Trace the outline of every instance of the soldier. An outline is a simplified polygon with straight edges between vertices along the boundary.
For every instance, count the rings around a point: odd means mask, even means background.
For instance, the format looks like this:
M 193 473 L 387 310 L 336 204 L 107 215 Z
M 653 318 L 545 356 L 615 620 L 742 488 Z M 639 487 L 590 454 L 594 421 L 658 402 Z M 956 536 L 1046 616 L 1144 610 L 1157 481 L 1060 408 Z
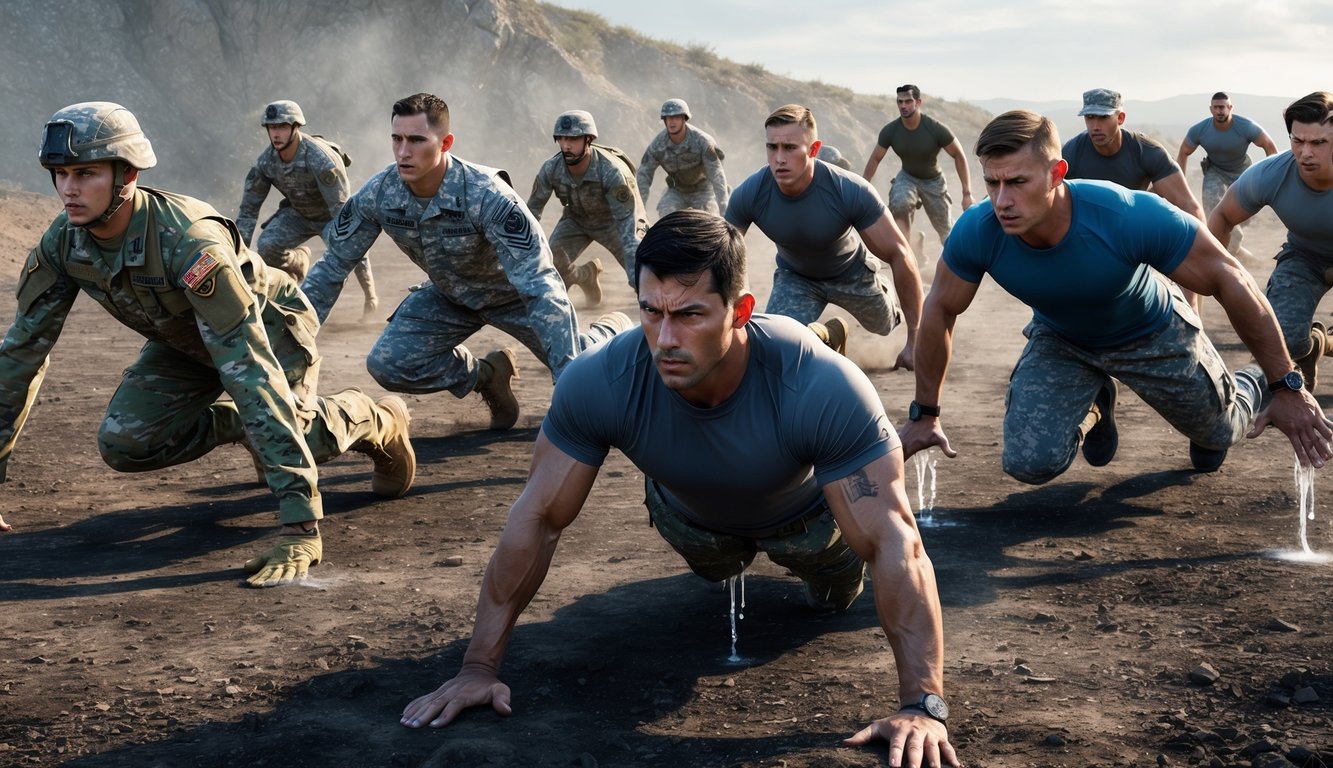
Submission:
M 544 163 L 535 177 L 527 206 L 539 221 L 553 191 L 564 206 L 564 212 L 549 238 L 555 265 L 567 285 L 580 285 L 590 306 L 597 306 L 601 300 L 599 277 L 603 269 L 599 258 L 574 268 L 572 262 L 595 240 L 614 255 L 629 276 L 633 276 L 634 254 L 647 226 L 644 205 L 635 188 L 633 163 L 618 149 L 593 143 L 599 133 L 592 117 L 587 111 L 573 110 L 558 115 L 553 130 L 553 138 L 560 151 Z
M 303 133 L 300 129 L 306 122 L 300 106 L 292 100 L 279 100 L 266 106 L 260 121 L 268 134 L 271 144 L 261 154 L 247 176 L 236 223 L 246 244 L 251 242 L 258 214 L 271 187 L 275 186 L 283 196 L 278 209 L 264 224 L 256 248 L 267 263 L 289 273 L 299 284 L 309 269 L 311 251 L 301 243 L 321 234 L 326 225 L 335 219 L 352 192 L 345 168 L 350 165 L 350 160 L 337 145 L 317 135 Z M 379 306 L 369 261 L 363 260 L 354 271 L 364 293 L 363 321 L 371 318 Z
M 148 339 L 111 400 L 98 435 L 99 452 L 111 468 L 126 472 L 148 471 L 194 460 L 221 444 L 245 442 L 278 500 L 281 535 L 270 549 L 246 563 L 252 586 L 272 586 L 303 577 L 323 554 L 318 522 L 323 515 L 315 465 L 351 450 L 368 454 L 375 464 L 371 490 L 390 499 L 407 493 L 415 474 L 415 457 L 408 435 L 409 416 L 402 398 L 391 396 L 375 402 L 354 389 L 323 398 L 316 395 L 320 358 L 313 341 L 318 325 L 313 309 L 288 274 L 268 267 L 244 245 L 234 224 L 201 201 L 136 185 L 140 172 L 155 166 L 156 158 L 134 115 L 118 104 L 90 101 L 61 109 L 47 122 L 39 154 L 65 207 L 30 254 L 19 283 L 16 318 L 0 346 L 0 480 L 46 371 L 50 351 L 80 290 L 92 296 L 117 320 Z
M 646 204 L 656 170 L 660 165 L 665 172 L 667 189 L 656 208 L 660 217 L 677 210 L 691 208 L 718 214 L 725 214 L 729 192 L 722 162 L 725 156 L 711 135 L 688 124 L 691 114 L 685 100 L 674 98 L 666 101 L 661 105 L 660 115 L 665 128 L 656 135 L 645 151 L 636 176 L 641 200 Z
M 539 224 L 510 186 L 507 172 L 472 164 L 448 153 L 454 142 L 446 102 L 431 94 L 419 93 L 397 101 L 392 107 L 392 142 L 395 162 L 371 178 L 349 201 L 328 231 L 326 256 L 314 265 L 302 286 L 321 319 L 326 317 L 351 271 L 383 231 L 429 277 L 398 306 L 367 358 L 368 372 L 390 391 L 425 393 L 447 390 L 459 399 L 476 390 L 491 409 L 490 428 L 500 430 L 512 428 L 520 412 L 510 381 L 517 376 L 515 351 L 505 347 L 477 360 L 462 343 L 486 324 L 501 329 L 526 345 L 557 376 L 582 348 L 614 334 L 628 319 L 616 312 L 593 324 L 589 336 L 580 336 L 575 315 Z
M 1189 129 L 1178 150 L 1177 162 L 1184 173 L 1190 155 L 1199 147 L 1205 148 L 1206 156 L 1201 162 L 1203 176 L 1202 199 L 1205 212 L 1210 214 L 1218 205 L 1230 186 L 1251 164 L 1248 152 L 1249 145 L 1253 144 L 1261 148 L 1267 157 L 1276 154 L 1278 150 L 1273 140 L 1260 125 L 1242 116 L 1234 115 L 1232 102 L 1226 92 L 1217 92 L 1212 97 L 1210 104 L 1211 117 L 1198 122 Z M 1227 247 L 1231 253 L 1241 255 L 1242 227 L 1236 226 Z

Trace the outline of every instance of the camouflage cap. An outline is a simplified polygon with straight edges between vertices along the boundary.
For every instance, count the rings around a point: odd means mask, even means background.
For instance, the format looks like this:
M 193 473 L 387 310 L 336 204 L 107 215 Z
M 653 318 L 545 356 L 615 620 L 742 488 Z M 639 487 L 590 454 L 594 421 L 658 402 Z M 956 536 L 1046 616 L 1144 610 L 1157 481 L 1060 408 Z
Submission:
M 596 126 L 592 116 L 589 112 L 581 110 L 570 110 L 562 113 L 556 118 L 552 134 L 556 137 L 564 136 L 569 137 L 578 137 L 585 136 L 595 139 L 598 134 Z
M 688 120 L 691 116 L 688 105 L 683 99 L 675 98 L 666 100 L 662 105 L 660 116 L 663 118 L 680 115 L 685 117 Z
M 1107 116 L 1114 115 L 1122 111 L 1122 103 L 1121 94 L 1112 90 L 1100 88 L 1085 91 L 1083 95 L 1083 105 L 1076 116 Z
M 109 102 L 83 102 L 66 107 L 56 112 L 46 124 L 39 152 L 39 163 L 46 168 L 106 160 L 121 160 L 141 171 L 156 166 L 156 158 L 151 145 L 133 114 L 123 106 Z
M 302 109 L 296 102 L 289 100 L 279 100 L 271 103 L 266 106 L 260 120 L 261 126 L 280 125 L 292 125 L 301 126 L 306 124 Z

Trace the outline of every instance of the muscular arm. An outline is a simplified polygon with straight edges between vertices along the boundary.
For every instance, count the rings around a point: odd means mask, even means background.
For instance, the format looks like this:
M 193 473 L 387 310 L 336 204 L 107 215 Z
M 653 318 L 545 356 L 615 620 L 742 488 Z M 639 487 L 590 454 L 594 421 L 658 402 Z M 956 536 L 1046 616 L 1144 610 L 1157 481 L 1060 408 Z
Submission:
M 502 715 L 510 714 L 510 691 L 497 677 L 516 621 L 543 583 L 562 532 L 577 517 L 597 476 L 598 468 L 579 462 L 555 447 L 544 434 L 537 435 L 528 483 L 511 509 L 502 536 L 483 576 L 473 634 L 458 674 L 435 691 L 411 702 L 405 709 L 399 722 L 410 727 L 444 727 L 466 708 L 489 703 Z
M 952 353 L 952 336 L 957 317 L 965 311 L 975 296 L 980 284 L 964 280 L 951 271 L 942 259 L 938 264 L 932 288 L 923 305 L 921 324 L 917 337 L 915 356 L 915 401 L 927 405 L 941 405 L 943 386 Z M 938 444 L 947 457 L 955 456 L 936 417 L 924 416 L 918 421 L 905 423 L 899 430 L 905 457 Z
M 1231 233 L 1235 227 L 1241 224 L 1253 216 L 1251 212 L 1245 210 L 1237 200 L 1234 184 L 1209 215 L 1207 222 L 1209 232 L 1224 246 L 1229 245 Z
M 1179 148 L 1176 160 L 1177 164 L 1180 168 L 1183 175 L 1185 173 L 1189 156 L 1197 149 L 1196 145 L 1189 141 L 1189 139 L 1183 139 Z
M 970 180 L 970 172 L 966 155 L 959 140 L 955 138 L 950 144 L 944 147 L 944 151 L 954 159 L 956 169 L 960 180 L 962 197 L 961 207 L 964 211 L 971 207 L 973 203 Z
M 868 182 L 872 181 L 877 169 L 887 152 L 887 149 L 877 144 L 870 154 L 862 174 L 863 178 Z
M 1182 211 L 1202 222 L 1206 221 L 1202 206 L 1189 189 L 1183 171 L 1179 171 L 1152 183 L 1152 190 Z
M 823 493 L 849 547 L 867 564 L 873 581 L 876 611 L 895 658 L 898 673 L 899 701 L 903 704 L 916 702 L 927 691 L 944 696 L 944 650 L 941 610 L 932 565 L 926 553 L 904 490 L 903 454 L 896 449 L 861 468 L 849 476 L 824 486 Z M 863 744 L 878 736 L 891 743 L 890 763 L 909 755 L 918 744 L 925 753 L 921 764 L 934 764 L 932 758 L 937 752 L 947 765 L 958 764 L 944 725 L 910 709 L 876 721 L 847 741 L 851 744 Z M 905 765 L 914 764 L 910 756 Z
M 1208 232 L 1200 229 L 1183 263 L 1168 276 L 1183 287 L 1203 295 L 1212 295 L 1221 303 L 1232 326 L 1260 366 L 1268 381 L 1273 381 L 1296 368 L 1286 349 L 1281 331 L 1267 300 L 1245 268 Z M 1319 405 L 1308 391 L 1303 389 L 1299 392 L 1284 391 L 1275 395 L 1269 408 L 1261 415 L 1251 436 L 1257 436 L 1270 421 L 1287 435 L 1302 465 L 1320 467 L 1333 456 L 1328 440 L 1333 435 Z
M 910 370 L 914 367 L 913 356 L 920 322 L 923 291 L 919 271 L 906 239 L 889 214 L 885 211 L 875 223 L 865 230 L 860 230 L 860 234 L 868 249 L 876 256 L 889 265 L 893 273 L 895 287 L 907 324 L 906 346 L 894 366 Z
M 1253 143 L 1264 151 L 1266 156 L 1271 156 L 1277 153 L 1278 150 L 1272 138 L 1268 135 L 1266 131 L 1262 131 L 1259 137 L 1256 138 Z

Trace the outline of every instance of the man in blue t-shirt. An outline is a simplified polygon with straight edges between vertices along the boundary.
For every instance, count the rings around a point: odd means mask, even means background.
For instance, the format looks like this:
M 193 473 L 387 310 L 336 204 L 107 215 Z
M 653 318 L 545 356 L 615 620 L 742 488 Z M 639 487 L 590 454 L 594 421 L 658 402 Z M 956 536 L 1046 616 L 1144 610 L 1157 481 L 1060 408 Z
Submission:
M 1241 174 L 1209 217 L 1208 227 L 1223 244 L 1237 237 L 1240 225 L 1266 206 L 1271 207 L 1288 231 L 1287 239 L 1279 252 L 1266 291 L 1290 353 L 1302 370 L 1309 389 L 1313 392 L 1318 363 L 1333 347 L 1324 324 L 1312 321 L 1315 309 L 1333 281 L 1333 118 L 1333 93 L 1319 91 L 1295 101 L 1283 112 L 1292 150 L 1265 159 Z
M 1068 469 L 1081 444 L 1088 463 L 1098 467 L 1112 460 L 1119 442 L 1114 417 L 1118 378 L 1190 440 L 1191 463 L 1200 471 L 1215 471 L 1258 415 L 1251 437 L 1272 423 L 1288 436 L 1302 465 L 1320 467 L 1332 456 L 1330 427 L 1288 355 L 1270 308 L 1242 266 L 1193 219 L 1153 195 L 1095 181 L 1068 182 L 1054 123 L 1034 112 L 1018 110 L 999 115 L 981 132 L 976 147 L 990 199 L 965 213 L 953 230 L 925 306 L 917 350 L 916 395 L 901 433 L 906 456 L 935 444 L 950 458 L 955 455 L 939 422 L 942 386 L 951 351 L 951 333 L 957 317 L 969 306 L 985 274 L 1033 309 L 1033 319 L 1024 332 L 1029 341 L 1011 376 L 1004 425 L 1003 470 L 1022 481 L 1039 485 Z M 1231 375 L 1178 289 L 1155 276 L 1150 267 L 1197 294 L 1215 296 L 1257 361 Z M 1265 390 L 1273 394 L 1271 406 L 1258 414 Z
M 514 624 L 543 581 L 562 530 L 575 520 L 610 448 L 620 449 L 646 476 L 649 516 L 659 532 L 700 576 L 716 581 L 740 574 L 760 550 L 805 581 L 807 602 L 818 610 L 844 610 L 860 592 L 867 562 L 876 585 L 875 604 L 896 659 L 901 707 L 896 714 L 875 721 L 844 742 L 856 746 L 883 737 L 908 765 L 959 765 L 944 724 L 949 712 L 943 700 L 943 631 L 934 577 L 906 498 L 901 448 L 872 384 L 853 364 L 825 348 L 797 322 L 781 316 L 753 315 L 754 296 L 745 289 L 743 234 L 723 220 L 701 211 L 685 210 L 667 215 L 650 229 L 638 248 L 636 283 L 643 325 L 582 354 L 564 370 L 536 444 L 528 483 L 514 507 L 483 581 L 473 636 L 457 677 L 407 706 L 400 722 L 410 727 L 447 725 L 465 708 L 490 703 L 501 715 L 510 713 L 510 691 L 497 676 Z

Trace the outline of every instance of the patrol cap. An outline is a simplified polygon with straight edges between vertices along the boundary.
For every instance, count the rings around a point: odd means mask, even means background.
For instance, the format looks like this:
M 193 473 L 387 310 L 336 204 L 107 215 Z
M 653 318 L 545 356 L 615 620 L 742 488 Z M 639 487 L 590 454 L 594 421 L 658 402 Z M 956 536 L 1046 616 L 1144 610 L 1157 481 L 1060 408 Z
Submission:
M 1103 116 L 1114 115 L 1122 111 L 1122 101 L 1121 94 L 1112 90 L 1100 88 L 1085 91 L 1083 95 L 1083 106 L 1077 114 L 1079 116 Z
M 262 126 L 279 125 L 292 125 L 301 126 L 306 124 L 302 109 L 296 102 L 289 100 L 278 100 L 267 105 L 262 114 L 260 122 Z
M 556 119 L 553 130 L 553 136 L 579 137 L 584 136 L 595 139 L 598 134 L 596 126 L 592 116 L 589 112 L 581 110 L 572 110 L 561 113 Z
M 672 98 L 665 101 L 661 107 L 661 118 L 680 115 L 685 117 L 688 120 L 691 116 L 689 108 L 687 104 L 683 99 L 676 98 Z
M 140 170 L 150 169 L 156 165 L 156 158 L 151 145 L 133 114 L 123 106 L 109 102 L 83 102 L 66 107 L 56 112 L 46 124 L 39 152 L 39 163 L 46 168 L 107 160 L 120 160 Z

